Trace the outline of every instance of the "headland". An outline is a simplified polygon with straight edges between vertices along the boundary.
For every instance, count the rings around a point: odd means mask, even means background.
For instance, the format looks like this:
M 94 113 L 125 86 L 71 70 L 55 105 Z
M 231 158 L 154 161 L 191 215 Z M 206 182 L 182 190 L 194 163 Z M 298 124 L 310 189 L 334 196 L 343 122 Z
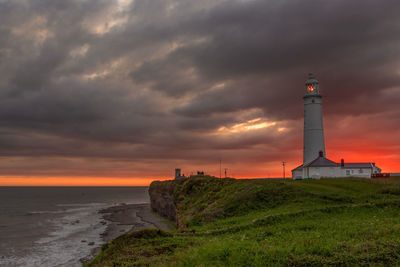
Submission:
M 298 266 L 353 265 L 361 266 L 380 265 L 400 265 L 400 177 L 392 177 L 385 179 L 374 179 L 352 178 L 309 180 L 252 180 L 220 179 L 205 176 L 193 178 L 152 183 L 149 190 L 152 209 L 174 222 L 176 229 L 169 231 L 158 229 L 145 229 L 124 234 L 103 246 L 98 256 L 85 266 L 269 266 L 273 265 Z

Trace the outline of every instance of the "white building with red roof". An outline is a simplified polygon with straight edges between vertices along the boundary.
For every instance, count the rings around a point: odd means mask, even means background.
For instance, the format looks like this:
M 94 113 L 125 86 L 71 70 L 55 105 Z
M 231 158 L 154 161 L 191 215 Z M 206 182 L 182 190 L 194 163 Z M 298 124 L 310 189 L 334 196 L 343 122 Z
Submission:
M 292 178 L 296 179 L 311 178 L 316 178 L 318 179 L 324 177 L 328 178 L 341 177 L 356 177 L 371 178 L 372 174 L 380 173 L 381 169 L 376 166 L 374 162 L 360 163 L 345 163 L 342 158 L 341 163 L 336 163 L 326 158 L 324 135 L 322 112 L 322 106 L 321 97 L 319 90 L 319 82 L 311 73 L 305 84 L 306 86 L 306 92 L 304 98 L 304 123 L 303 156 L 303 164 L 292 170 Z
M 376 166 L 374 162 L 362 163 L 345 163 L 343 159 L 340 163 L 336 163 L 326 158 L 322 154 L 320 156 L 308 164 L 304 165 L 303 164 L 292 170 L 292 178 L 296 179 L 305 178 L 316 178 L 318 179 L 323 177 L 327 178 L 344 177 L 350 177 L 371 178 L 372 174 L 380 173 L 381 169 Z

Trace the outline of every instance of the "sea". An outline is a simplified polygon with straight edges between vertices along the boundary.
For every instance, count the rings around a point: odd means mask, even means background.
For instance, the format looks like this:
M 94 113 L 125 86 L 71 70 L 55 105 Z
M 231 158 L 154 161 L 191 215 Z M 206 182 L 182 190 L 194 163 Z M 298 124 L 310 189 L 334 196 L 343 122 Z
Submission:
M 149 203 L 148 187 L 0 187 L 0 266 L 81 266 L 82 264 L 79 260 L 90 255 L 94 247 L 100 246 L 103 242 L 100 235 L 105 231 L 106 225 L 99 210 L 124 203 L 131 204 Z

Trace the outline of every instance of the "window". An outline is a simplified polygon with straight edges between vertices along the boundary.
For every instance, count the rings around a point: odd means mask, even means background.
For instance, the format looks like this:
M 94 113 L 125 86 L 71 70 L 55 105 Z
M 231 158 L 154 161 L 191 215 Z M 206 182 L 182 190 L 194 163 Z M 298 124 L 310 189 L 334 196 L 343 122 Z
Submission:
M 350 175 L 350 170 L 346 170 L 346 175 Z
M 352 175 L 354 172 L 354 170 L 351 170 Z
M 362 174 L 363 172 L 363 170 L 361 169 L 359 169 L 359 173 Z

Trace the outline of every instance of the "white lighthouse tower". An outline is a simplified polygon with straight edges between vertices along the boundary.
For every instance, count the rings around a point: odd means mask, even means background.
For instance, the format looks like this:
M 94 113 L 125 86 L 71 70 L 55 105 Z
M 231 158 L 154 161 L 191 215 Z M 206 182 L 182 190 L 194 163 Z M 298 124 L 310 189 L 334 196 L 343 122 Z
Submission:
M 313 179 L 328 178 L 358 177 L 369 178 L 373 177 L 381 173 L 381 169 L 376 166 L 374 162 L 354 163 L 345 163 L 343 158 L 339 164 L 326 158 L 322 115 L 321 96 L 319 90 L 319 84 L 315 77 L 310 73 L 308 79 L 305 84 L 306 88 L 304 99 L 304 129 L 303 164 L 292 170 L 292 179 L 300 179 L 311 178 Z
M 305 96 L 303 97 L 304 101 L 304 131 L 303 154 L 303 167 L 320 156 L 326 157 L 325 147 L 322 114 L 322 110 L 321 97 L 319 90 L 319 83 L 313 74 L 309 74 L 308 80 L 305 82 L 306 88 Z

